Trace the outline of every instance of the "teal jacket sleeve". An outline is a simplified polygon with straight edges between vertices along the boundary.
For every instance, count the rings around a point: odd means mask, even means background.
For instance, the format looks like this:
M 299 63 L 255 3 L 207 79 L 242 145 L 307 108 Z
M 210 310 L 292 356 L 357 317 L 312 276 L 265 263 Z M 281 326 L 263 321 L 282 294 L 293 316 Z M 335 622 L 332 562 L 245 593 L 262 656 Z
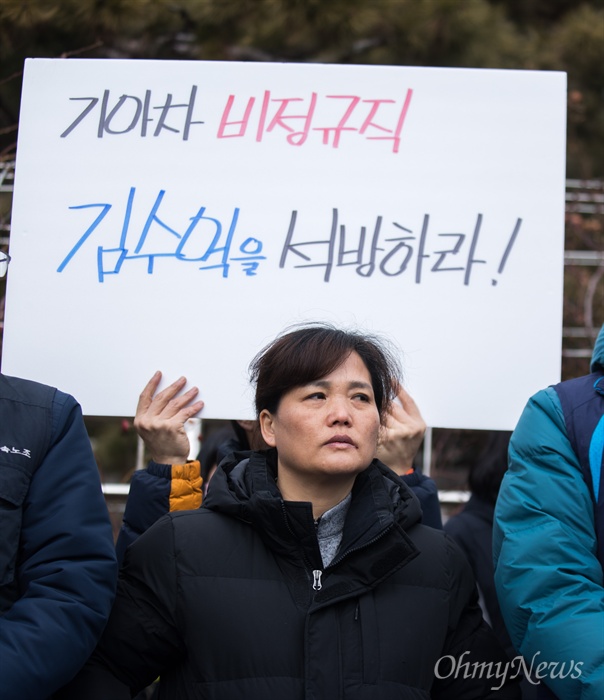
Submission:
M 527 404 L 511 439 L 509 455 L 509 467 L 502 484 L 495 512 L 493 548 L 496 586 L 502 612 L 515 649 L 524 656 L 528 667 L 559 697 L 568 700 L 600 700 L 604 695 L 604 593 L 602 568 L 597 558 L 593 505 L 576 456 L 567 437 L 562 411 L 555 390 L 548 388 L 537 393 Z

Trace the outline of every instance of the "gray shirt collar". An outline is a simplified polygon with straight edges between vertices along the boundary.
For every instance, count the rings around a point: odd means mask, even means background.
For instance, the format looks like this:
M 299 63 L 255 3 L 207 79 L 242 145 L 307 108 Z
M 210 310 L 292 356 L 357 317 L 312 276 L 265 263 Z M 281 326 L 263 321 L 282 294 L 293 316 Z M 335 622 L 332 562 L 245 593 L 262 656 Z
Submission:
M 328 566 L 334 558 L 336 554 L 342 539 L 345 520 L 351 501 L 351 494 L 349 493 L 343 500 L 327 511 L 315 522 L 319 546 L 324 567 Z

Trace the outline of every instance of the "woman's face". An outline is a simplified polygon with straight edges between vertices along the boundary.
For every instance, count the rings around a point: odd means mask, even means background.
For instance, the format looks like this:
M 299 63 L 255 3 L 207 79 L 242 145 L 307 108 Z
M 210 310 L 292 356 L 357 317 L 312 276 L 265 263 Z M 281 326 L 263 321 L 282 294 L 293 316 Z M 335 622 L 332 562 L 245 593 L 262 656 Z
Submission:
M 366 468 L 375 456 L 380 421 L 369 372 L 362 359 L 356 352 L 352 352 L 344 362 L 331 373 L 306 385 L 292 389 L 283 395 L 276 413 L 272 414 L 265 409 L 260 415 L 260 425 L 264 439 L 268 445 L 278 449 L 279 479 L 286 471 L 289 477 L 308 478 L 315 476 L 353 476 Z

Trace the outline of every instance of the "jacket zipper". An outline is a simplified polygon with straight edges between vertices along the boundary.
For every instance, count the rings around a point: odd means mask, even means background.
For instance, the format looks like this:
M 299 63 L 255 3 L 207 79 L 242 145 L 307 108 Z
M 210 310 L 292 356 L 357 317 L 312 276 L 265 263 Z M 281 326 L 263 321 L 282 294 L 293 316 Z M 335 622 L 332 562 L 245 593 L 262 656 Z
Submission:
M 323 572 L 320 570 L 314 570 L 312 571 L 313 577 L 313 584 L 312 586 L 313 590 L 317 591 L 321 590 L 322 586 L 321 578 Z
M 317 569 L 313 569 L 304 551 L 302 551 L 302 557 L 307 568 L 307 573 L 309 569 L 312 573 L 312 589 L 319 592 L 322 588 L 322 570 Z M 287 528 L 292 535 L 295 536 L 289 525 L 287 514 L 283 500 L 281 502 L 281 507 L 285 523 Z
M 330 565 L 331 566 L 338 563 L 351 553 L 362 549 L 374 543 L 383 537 L 388 532 L 393 528 L 392 524 L 380 533 L 369 541 L 358 547 L 348 550 L 340 557 L 334 560 Z M 312 570 L 313 580 L 312 589 L 319 592 L 322 588 L 322 577 L 323 571 L 315 569 L 316 570 Z

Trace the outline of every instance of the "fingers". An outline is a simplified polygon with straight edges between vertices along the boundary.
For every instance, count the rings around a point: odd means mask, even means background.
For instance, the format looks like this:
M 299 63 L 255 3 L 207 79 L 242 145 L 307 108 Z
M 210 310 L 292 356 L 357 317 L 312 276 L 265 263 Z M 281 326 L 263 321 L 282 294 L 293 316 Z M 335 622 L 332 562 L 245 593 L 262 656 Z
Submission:
M 426 424 L 416 403 L 408 392 L 402 386 L 398 386 L 397 401 L 392 401 L 383 424 L 383 440 L 399 438 L 412 438 L 416 436 L 423 436 L 426 429 Z
M 156 372 L 151 379 L 141 394 L 139 400 L 137 409 L 137 413 L 146 413 L 152 416 L 159 415 L 165 413 L 168 415 L 174 415 L 193 400 L 199 392 L 198 387 L 192 387 L 184 393 L 180 395 L 179 394 L 186 384 L 186 378 L 182 376 L 160 392 L 155 394 L 161 378 L 161 372 Z
M 193 387 L 182 394 L 179 394 L 186 384 L 186 377 L 181 377 L 160 392 L 155 394 L 161 378 L 161 372 L 156 372 L 143 390 L 140 396 L 134 421 L 135 428 L 141 433 L 159 427 L 164 428 L 168 425 L 172 430 L 176 426 L 182 428 L 185 422 L 200 412 L 204 405 L 203 401 L 195 399 L 199 392 L 198 387 Z
M 186 383 L 186 377 L 181 377 L 154 396 L 150 407 L 155 414 L 162 412 L 170 402 L 175 403 L 179 400 L 175 398 L 184 387 Z M 180 397 L 181 399 L 188 394 L 196 395 L 197 389 L 194 387 Z
M 400 403 L 400 407 L 395 401 L 391 402 L 391 411 L 400 411 L 401 409 L 412 418 L 417 419 L 423 422 L 420 410 L 413 398 L 402 386 L 399 386 L 397 393 L 397 398 Z
M 407 411 L 407 413 L 419 414 L 419 409 L 413 398 L 409 392 L 401 386 L 399 386 L 399 389 L 396 395 L 397 399 L 401 402 L 401 406 Z
M 140 394 L 136 412 L 138 414 L 147 410 L 158 387 L 162 375 L 160 371 L 156 371 Z
M 402 386 L 398 396 L 403 408 L 407 413 L 410 416 L 416 421 L 425 427 L 426 425 L 419 408 L 415 401 L 407 391 Z
M 190 402 L 193 401 L 199 392 L 198 387 L 193 387 L 181 395 L 177 395 L 182 385 L 175 383 L 177 386 L 171 385 L 169 393 L 164 396 L 158 395 L 155 410 L 156 415 L 161 415 L 165 417 L 171 417 L 181 414 L 189 413 L 191 408 Z
M 143 440 L 151 458 L 157 462 L 169 464 L 180 463 L 186 460 L 190 448 L 189 441 L 184 427 L 186 422 L 201 411 L 204 405 L 203 401 L 195 399 L 199 392 L 198 387 L 193 387 L 181 394 L 186 384 L 186 377 L 181 377 L 164 389 L 156 394 L 162 374 L 156 372 L 141 393 L 134 422 L 134 427 Z
M 426 424 L 415 401 L 403 387 L 399 385 L 396 397 L 398 401 L 392 401 L 382 427 L 378 449 L 378 458 L 399 474 L 403 474 L 413 467 L 413 461 L 421 443 L 426 429 Z
M 200 400 L 182 409 L 181 413 L 186 421 L 193 417 L 202 410 L 205 404 L 202 400 Z

